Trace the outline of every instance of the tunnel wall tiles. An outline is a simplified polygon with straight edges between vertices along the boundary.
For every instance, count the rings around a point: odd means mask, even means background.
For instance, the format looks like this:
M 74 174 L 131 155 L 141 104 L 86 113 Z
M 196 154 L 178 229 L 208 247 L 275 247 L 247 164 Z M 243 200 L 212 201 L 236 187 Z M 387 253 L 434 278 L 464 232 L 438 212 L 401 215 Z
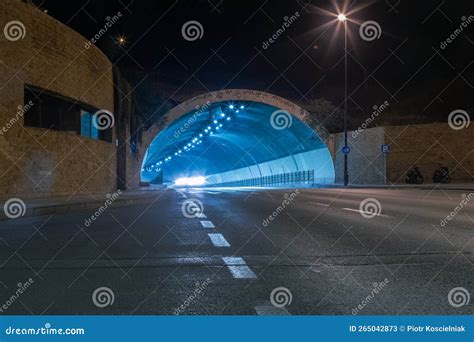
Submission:
M 206 179 L 207 184 L 211 185 L 217 183 L 221 183 L 232 182 L 241 180 L 275 175 L 289 173 L 299 171 L 303 171 L 314 170 L 314 182 L 320 184 L 329 184 L 334 182 L 334 170 L 332 157 L 328 149 L 324 148 L 321 149 L 309 151 L 289 156 L 247 167 L 208 176 Z
M 24 104 L 24 84 L 36 86 L 90 105 L 96 108 L 113 111 L 113 88 L 112 67 L 110 62 L 100 50 L 93 46 L 85 48 L 86 39 L 33 6 L 14 0 L 3 0 L 0 9 L 0 24 L 19 19 L 24 25 L 26 30 L 25 38 L 15 41 L 9 41 L 2 35 L 0 42 L 0 129 L 10 123 L 14 117 L 18 120 L 0 134 L 0 196 L 6 198 L 14 194 L 28 196 L 51 194 L 61 194 L 99 192 L 109 192 L 115 188 L 116 178 L 114 173 L 116 161 L 114 144 L 82 137 L 72 133 L 52 131 L 44 129 L 24 127 L 22 115 L 18 116 L 18 111 Z

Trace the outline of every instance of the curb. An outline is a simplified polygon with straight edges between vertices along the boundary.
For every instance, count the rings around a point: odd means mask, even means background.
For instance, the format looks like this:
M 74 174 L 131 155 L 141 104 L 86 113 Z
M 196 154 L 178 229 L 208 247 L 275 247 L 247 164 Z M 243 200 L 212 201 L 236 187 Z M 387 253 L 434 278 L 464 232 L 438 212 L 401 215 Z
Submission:
M 97 209 L 104 206 L 106 199 L 101 201 L 75 202 L 48 205 L 47 203 L 43 206 L 39 205 L 32 207 L 27 207 L 24 214 L 20 218 L 40 216 L 55 214 L 62 214 L 72 212 L 86 211 L 92 209 Z M 124 199 L 117 199 L 107 206 L 109 207 L 124 206 L 140 204 L 151 202 L 156 198 L 157 194 L 153 195 Z M 10 218 L 6 216 L 2 209 L 0 212 L 0 221 L 10 220 Z

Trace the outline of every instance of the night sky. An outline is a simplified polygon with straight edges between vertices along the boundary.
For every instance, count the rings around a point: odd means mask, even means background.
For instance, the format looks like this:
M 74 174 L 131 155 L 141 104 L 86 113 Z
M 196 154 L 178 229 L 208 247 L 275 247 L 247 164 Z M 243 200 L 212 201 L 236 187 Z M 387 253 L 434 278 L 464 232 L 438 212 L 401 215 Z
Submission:
M 124 15 L 97 44 L 116 65 L 128 75 L 132 83 L 138 83 L 146 77 L 165 85 L 161 91 L 179 100 L 186 99 L 187 95 L 225 88 L 248 88 L 261 90 L 283 96 L 306 106 L 313 99 L 325 98 L 340 107 L 343 101 L 344 73 L 344 39 L 342 27 L 326 11 L 335 13 L 344 7 L 344 2 L 318 1 L 261 1 L 202 0 L 192 1 L 106 0 L 82 1 L 47 0 L 38 5 L 52 16 L 65 23 L 86 37 L 91 38 L 103 27 L 107 16 L 112 16 L 119 11 Z M 345 5 L 350 14 L 348 50 L 349 108 L 354 126 L 368 114 L 374 105 L 379 105 L 387 99 L 390 103 L 391 118 L 384 118 L 392 124 L 443 121 L 452 110 L 459 108 L 472 112 L 474 75 L 472 63 L 474 36 L 474 17 L 444 50 L 440 46 L 472 13 L 473 1 L 424 1 L 388 0 L 365 2 L 353 1 Z M 204 31 L 201 39 L 186 41 L 181 34 L 182 24 L 194 19 L 202 25 Z M 381 37 L 372 41 L 364 41 L 359 34 L 360 24 L 369 20 L 377 22 L 381 28 Z M 262 45 L 298 10 L 299 16 L 266 50 Z M 123 35 L 127 41 L 123 47 L 116 44 L 116 37 Z

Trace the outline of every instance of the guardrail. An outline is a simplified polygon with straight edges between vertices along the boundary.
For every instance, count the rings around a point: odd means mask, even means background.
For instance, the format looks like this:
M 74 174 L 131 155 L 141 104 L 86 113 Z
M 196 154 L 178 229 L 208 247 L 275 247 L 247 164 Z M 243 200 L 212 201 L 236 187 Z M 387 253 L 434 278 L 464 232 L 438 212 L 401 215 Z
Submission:
M 250 178 L 234 181 L 209 184 L 206 186 L 213 187 L 233 187 L 254 186 L 258 186 L 262 187 L 269 186 L 275 186 L 291 184 L 297 183 L 310 184 L 314 183 L 314 170 L 308 170 L 306 171 L 299 171 L 287 173 L 283 173 L 269 176 Z

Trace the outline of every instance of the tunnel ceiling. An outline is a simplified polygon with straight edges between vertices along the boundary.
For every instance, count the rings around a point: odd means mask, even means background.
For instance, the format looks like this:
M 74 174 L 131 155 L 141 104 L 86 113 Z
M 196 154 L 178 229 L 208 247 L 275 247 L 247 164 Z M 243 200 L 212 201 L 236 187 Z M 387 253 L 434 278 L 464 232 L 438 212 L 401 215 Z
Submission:
M 163 172 L 165 182 L 173 181 L 178 178 L 200 175 L 205 176 L 241 168 L 303 152 L 325 148 L 325 145 L 312 129 L 292 115 L 289 127 L 286 113 L 272 117 L 272 113 L 280 109 L 263 103 L 244 101 L 225 101 L 202 107 L 188 113 L 171 123 L 157 135 L 150 145 L 145 156 L 142 169 L 142 180 L 151 181 Z

